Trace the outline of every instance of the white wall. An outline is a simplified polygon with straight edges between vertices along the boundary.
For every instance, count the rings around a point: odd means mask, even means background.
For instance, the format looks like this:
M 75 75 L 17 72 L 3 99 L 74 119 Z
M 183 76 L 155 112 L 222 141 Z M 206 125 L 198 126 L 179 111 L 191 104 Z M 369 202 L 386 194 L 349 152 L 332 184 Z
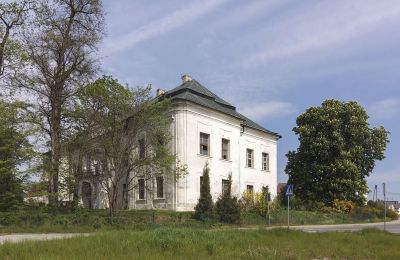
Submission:
M 277 174 L 277 146 L 276 137 L 257 130 L 245 128 L 243 133 L 241 133 L 240 120 L 212 110 L 189 103 L 184 102 L 176 104 L 173 110 L 174 123 L 174 149 L 180 160 L 188 165 L 188 175 L 178 181 L 177 186 L 177 192 L 175 200 L 177 210 L 192 210 L 196 204 L 200 193 L 200 179 L 205 163 L 208 162 L 210 170 L 210 186 L 213 199 L 216 200 L 221 193 L 222 187 L 222 179 L 227 179 L 229 174 L 232 173 L 232 193 L 236 196 L 240 196 L 246 189 L 246 185 L 254 185 L 254 191 L 260 191 L 262 186 L 268 185 L 273 196 L 276 196 Z M 210 135 L 210 156 L 204 156 L 199 154 L 200 146 L 200 132 L 206 133 Z M 228 161 L 221 159 L 221 138 L 230 139 L 230 160 Z M 270 172 L 262 171 L 261 152 L 269 153 L 270 161 Z M 246 168 L 246 148 L 254 149 L 254 168 Z

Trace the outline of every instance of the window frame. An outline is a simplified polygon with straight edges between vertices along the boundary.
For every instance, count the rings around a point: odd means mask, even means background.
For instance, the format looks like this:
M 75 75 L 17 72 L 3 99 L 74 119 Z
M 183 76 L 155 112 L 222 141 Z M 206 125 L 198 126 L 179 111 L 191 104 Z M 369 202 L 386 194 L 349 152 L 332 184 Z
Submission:
M 205 132 L 200 132 L 199 137 L 199 154 L 203 156 L 210 156 L 210 134 L 204 133 Z M 203 137 L 207 137 L 207 144 L 204 144 L 203 141 L 205 138 Z M 207 148 L 206 150 L 202 150 L 203 146 L 206 146 Z M 203 151 L 207 151 L 206 155 L 205 153 L 204 155 Z
M 165 198 L 164 191 L 164 177 L 162 176 L 157 176 L 156 179 L 156 198 L 159 199 L 163 199 Z M 160 190 L 158 189 L 161 189 L 161 192 L 162 196 L 158 196 L 160 195 Z M 159 182 L 159 181 L 161 178 L 161 186 Z
M 246 148 L 246 167 L 249 168 L 254 168 L 254 150 L 249 148 Z M 249 158 L 249 154 L 251 155 Z M 251 164 L 248 163 L 250 162 Z
M 246 192 L 249 193 L 254 194 L 254 185 L 249 184 L 247 185 L 246 186 Z
M 230 159 L 230 140 L 225 138 L 222 138 L 221 141 L 221 159 L 223 160 L 225 160 L 229 161 Z M 226 158 L 224 158 L 224 141 L 227 143 L 225 143 L 226 147 Z
M 138 200 L 145 200 L 146 198 L 145 184 L 145 180 L 144 178 L 140 178 L 139 180 L 138 178 Z M 143 186 L 142 188 L 141 186 L 141 182 Z M 140 195 L 144 194 L 143 195 L 143 196 Z
M 263 152 L 262 153 L 262 170 L 268 172 L 270 171 L 270 167 L 269 162 L 270 162 L 269 153 Z
M 142 138 L 138 140 L 138 144 L 139 152 L 138 150 L 139 155 L 139 159 L 145 159 L 146 155 L 146 149 L 145 142 L 145 138 Z
M 229 179 L 222 179 L 221 184 L 221 194 L 225 194 L 229 188 Z

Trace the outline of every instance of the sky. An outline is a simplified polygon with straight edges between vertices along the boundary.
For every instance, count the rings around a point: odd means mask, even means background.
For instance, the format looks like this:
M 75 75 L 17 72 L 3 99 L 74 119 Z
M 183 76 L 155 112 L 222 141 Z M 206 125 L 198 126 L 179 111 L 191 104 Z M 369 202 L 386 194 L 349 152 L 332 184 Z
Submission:
M 385 159 L 378 162 L 368 181 L 371 190 L 378 184 L 378 195 L 382 198 L 382 183 L 385 181 L 388 199 L 400 200 L 400 5 L 399 0 L 305 1 L 265 0 L 261 1 L 243 0 L 175 1 L 157 1 L 105 0 L 107 35 L 100 48 L 103 74 L 112 75 L 131 86 L 153 85 L 154 90 L 159 88 L 168 90 L 181 84 L 180 75 L 188 74 L 222 98 L 235 105 L 237 110 L 267 128 L 282 135 L 278 145 L 278 182 L 285 182 L 287 178 L 283 171 L 287 162 L 285 154 L 289 151 L 298 149 L 298 138 L 292 131 L 297 116 L 311 106 L 319 106 L 325 99 L 336 99 L 344 101 L 356 101 L 365 108 L 370 117 L 369 122 L 371 127 L 383 126 L 391 133 Z

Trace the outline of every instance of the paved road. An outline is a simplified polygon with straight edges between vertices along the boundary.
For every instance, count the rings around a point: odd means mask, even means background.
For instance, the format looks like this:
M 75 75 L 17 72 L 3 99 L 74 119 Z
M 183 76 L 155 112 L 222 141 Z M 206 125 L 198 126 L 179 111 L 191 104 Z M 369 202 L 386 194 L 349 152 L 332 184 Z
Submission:
M 0 238 L 0 245 L 6 242 L 19 242 L 27 240 L 46 240 L 59 239 L 70 238 L 78 236 L 88 236 L 91 234 L 85 233 L 49 233 L 47 234 L 17 234 L 1 235 Z
M 294 229 L 302 230 L 306 232 L 321 232 L 344 231 L 356 231 L 361 230 L 367 228 L 376 228 L 382 230 L 384 229 L 384 224 L 385 223 L 381 222 L 379 223 L 375 223 L 353 224 L 349 224 L 327 225 L 319 225 L 297 226 L 292 226 L 289 228 Z M 393 233 L 399 233 L 400 235 L 400 220 L 396 220 L 396 221 L 387 222 L 386 225 L 386 231 Z

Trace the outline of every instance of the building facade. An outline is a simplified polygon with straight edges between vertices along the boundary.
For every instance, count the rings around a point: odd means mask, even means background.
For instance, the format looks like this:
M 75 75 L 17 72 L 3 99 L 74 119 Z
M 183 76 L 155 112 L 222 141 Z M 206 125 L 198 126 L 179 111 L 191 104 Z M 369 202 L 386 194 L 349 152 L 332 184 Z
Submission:
M 172 108 L 168 113 L 171 117 L 172 121 L 170 129 L 173 138 L 170 145 L 173 153 L 177 156 L 181 164 L 187 165 L 188 174 L 176 180 L 172 177 L 166 176 L 153 181 L 153 192 L 149 192 L 143 180 L 138 180 L 138 188 L 129 192 L 126 200 L 127 208 L 162 208 L 180 211 L 193 210 L 200 195 L 200 184 L 204 166 L 208 164 L 210 171 L 210 188 L 213 199 L 216 200 L 221 193 L 228 180 L 228 175 L 232 175 L 232 195 L 240 197 L 244 191 L 261 191 L 263 186 L 268 186 L 272 196 L 276 196 L 277 184 L 277 142 L 280 137 L 277 133 L 270 131 L 259 125 L 237 112 L 235 107 L 217 96 L 190 76 L 184 75 L 180 86 L 166 92 L 158 90 L 156 95 L 162 95 L 172 100 Z

